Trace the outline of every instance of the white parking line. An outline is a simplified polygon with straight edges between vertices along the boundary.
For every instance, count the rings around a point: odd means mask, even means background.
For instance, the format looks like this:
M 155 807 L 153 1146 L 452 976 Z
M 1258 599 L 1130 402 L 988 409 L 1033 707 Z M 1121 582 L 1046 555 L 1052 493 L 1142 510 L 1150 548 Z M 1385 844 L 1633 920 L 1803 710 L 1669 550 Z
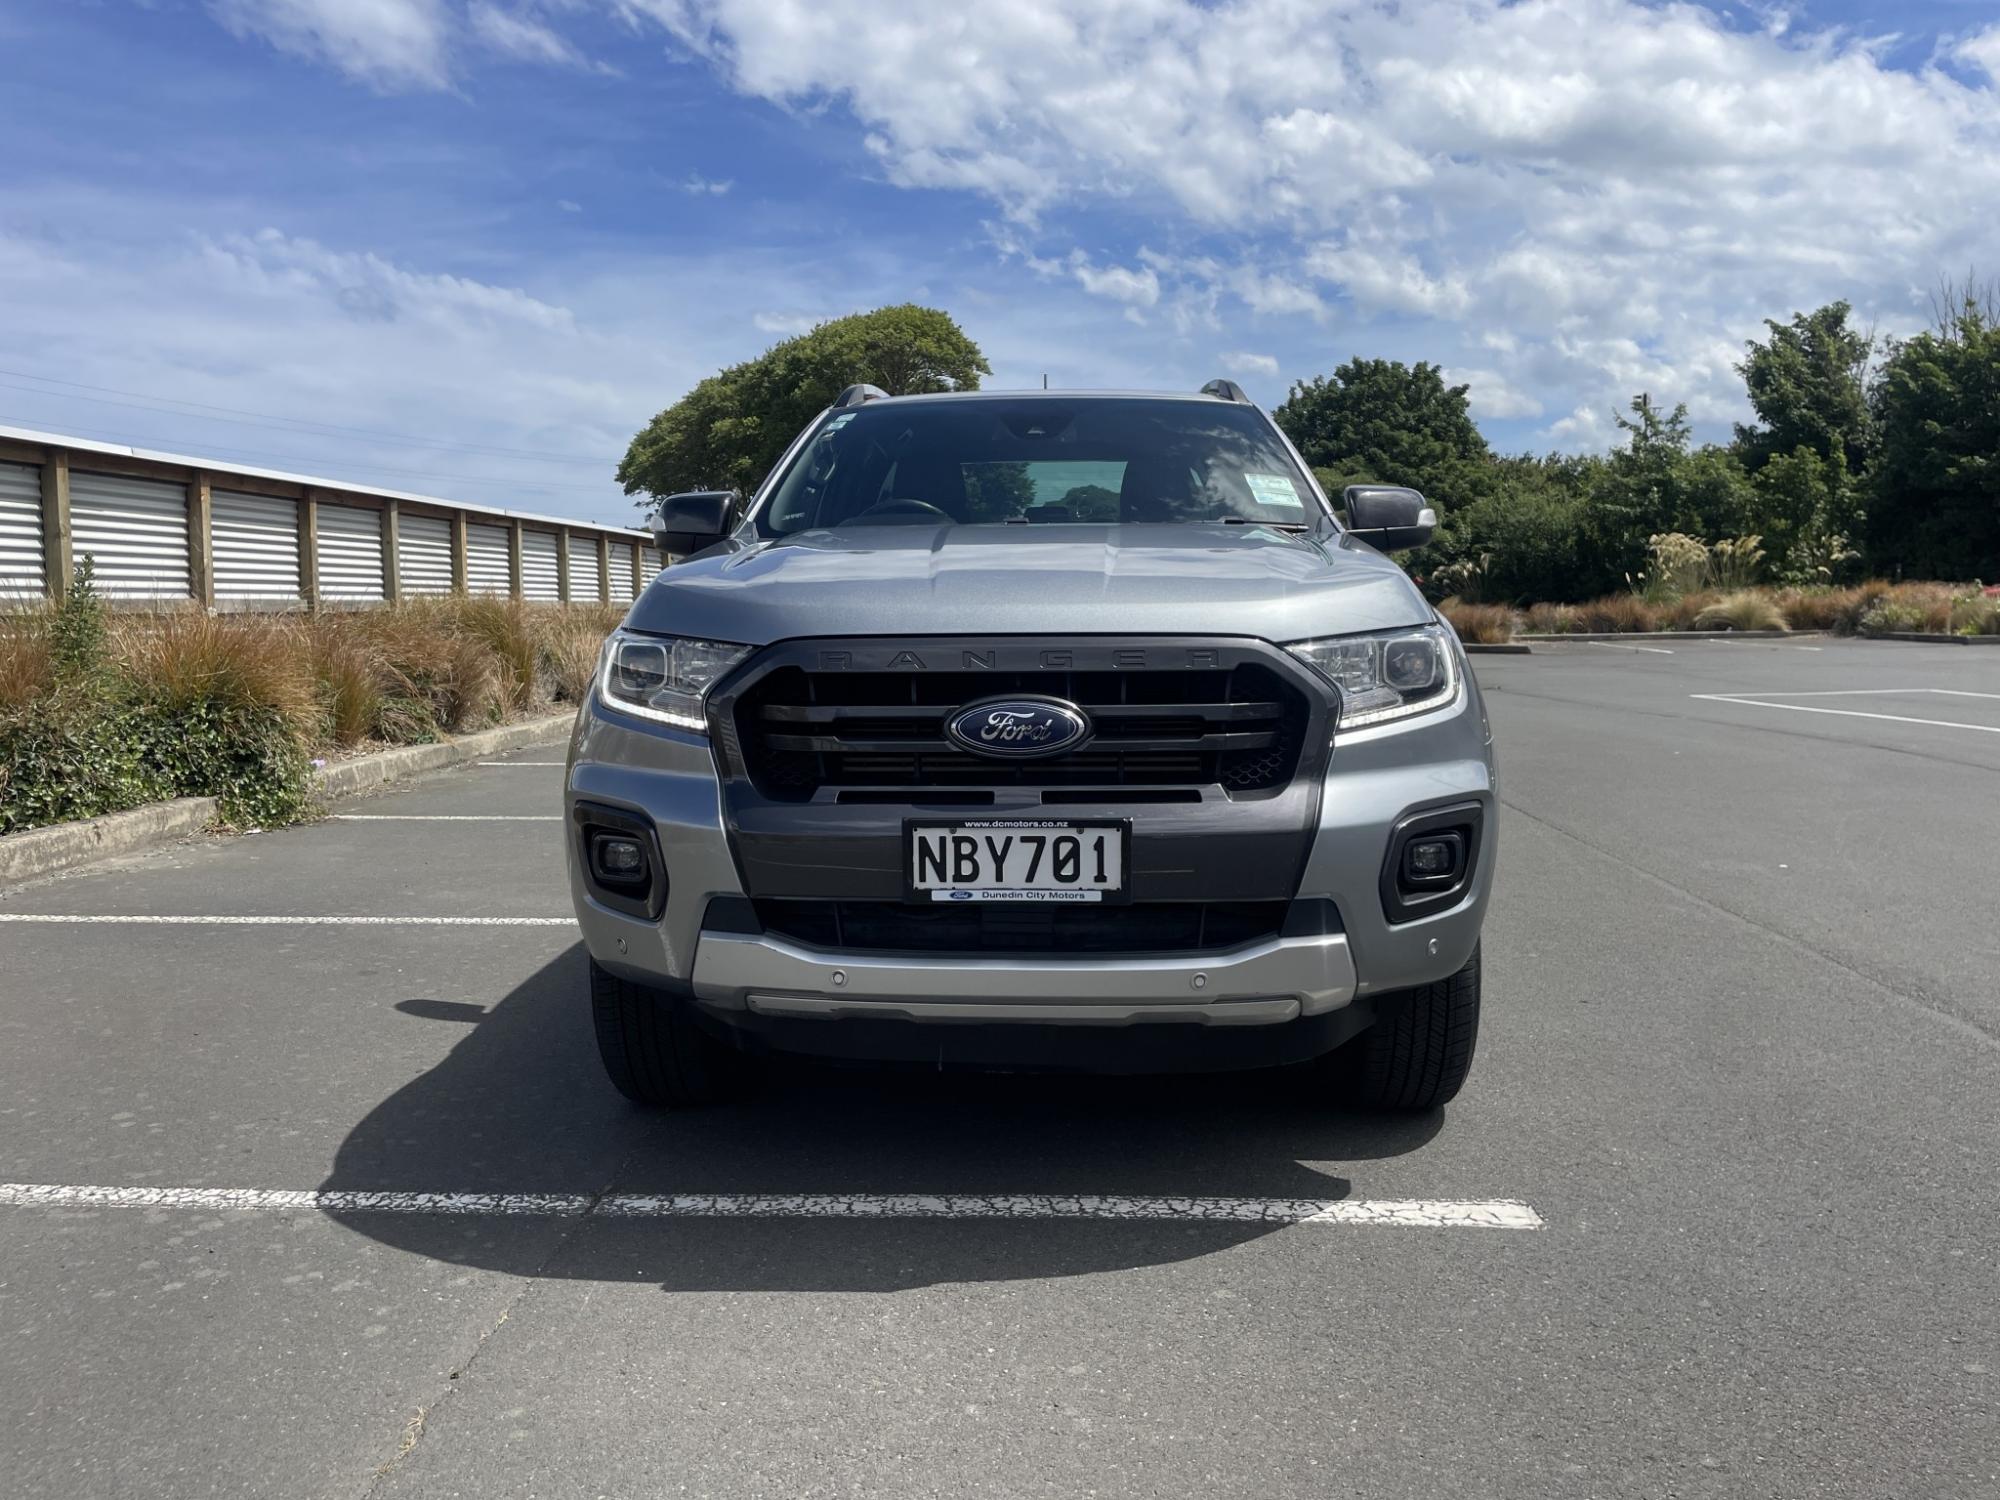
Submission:
M 436 821 L 527 822 L 563 821 L 560 815 L 373 815 L 336 814 L 331 816 L 331 820 L 350 821 L 431 822 Z
M 1691 694 L 1689 698 L 1741 706 L 1793 711 L 1959 729 L 1977 732 L 2000 733 L 2000 726 L 1936 720 L 1920 717 L 1866 712 L 1857 710 L 1823 708 L 1795 703 L 1764 702 L 1756 698 L 1715 694 Z
M 0 1183 L 0 1205 L 75 1209 L 126 1208 L 421 1214 L 638 1218 L 1105 1220 L 1454 1228 L 1540 1229 L 1545 1223 L 1531 1206 L 1512 1200 L 1381 1200 L 1163 1197 L 1130 1195 L 972 1194 L 500 1194 L 381 1191 L 126 1187 Z
M 1610 649 L 1617 649 L 1654 654 L 1675 654 L 1673 650 L 1666 648 L 1660 648 L 1599 641 L 1588 641 L 1583 644 Z
M 57 914 L 0 912 L 0 923 L 35 924 L 279 926 L 401 926 L 574 926 L 574 917 L 361 915 L 343 916 L 313 915 L 139 915 Z
M 1903 695 L 1914 694 L 1928 694 L 2000 700 L 2000 693 L 1993 693 L 1933 687 L 1896 687 L 1896 688 L 1770 692 L 1760 691 L 1710 695 L 1694 695 L 1746 701 L 1770 698 Z
M 480 761 L 476 764 L 482 767 L 539 767 L 544 768 L 565 766 L 567 762 L 533 761 Z

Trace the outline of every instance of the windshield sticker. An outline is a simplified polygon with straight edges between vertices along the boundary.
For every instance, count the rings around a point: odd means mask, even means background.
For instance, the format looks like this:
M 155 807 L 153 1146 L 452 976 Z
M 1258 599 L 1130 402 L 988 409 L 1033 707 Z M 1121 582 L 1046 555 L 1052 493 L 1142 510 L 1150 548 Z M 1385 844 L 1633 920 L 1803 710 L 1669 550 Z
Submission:
M 824 431 L 828 433 L 834 432 L 852 420 L 856 413 L 850 412 L 832 418 L 827 424 Z
M 1253 498 L 1259 505 L 1274 509 L 1303 511 L 1304 505 L 1294 480 L 1284 474 L 1245 473 L 1244 477 Z

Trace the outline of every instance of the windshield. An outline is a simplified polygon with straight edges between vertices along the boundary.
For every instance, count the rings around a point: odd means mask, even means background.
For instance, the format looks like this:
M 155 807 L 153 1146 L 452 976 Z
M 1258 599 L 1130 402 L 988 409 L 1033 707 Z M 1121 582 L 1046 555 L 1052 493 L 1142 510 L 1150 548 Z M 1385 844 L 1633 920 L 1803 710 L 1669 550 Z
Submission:
M 756 519 L 760 533 L 769 537 L 837 526 L 916 524 L 1067 524 L 1231 522 L 1308 526 L 1324 514 L 1309 482 L 1261 414 L 1249 406 L 1210 401 L 1028 396 L 867 406 L 835 413 L 796 457 Z

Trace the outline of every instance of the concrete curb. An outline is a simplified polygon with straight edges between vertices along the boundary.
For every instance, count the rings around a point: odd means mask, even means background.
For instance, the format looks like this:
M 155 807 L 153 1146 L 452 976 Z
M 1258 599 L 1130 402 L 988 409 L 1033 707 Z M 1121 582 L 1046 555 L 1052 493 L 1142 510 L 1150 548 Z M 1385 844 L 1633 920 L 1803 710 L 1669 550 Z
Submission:
M 1872 638 L 1876 639 L 1929 644 L 1976 645 L 2000 646 L 2000 635 L 1973 636 L 1933 633 L 1899 632 L 1889 632 Z
M 573 711 L 462 736 L 446 742 L 401 747 L 326 766 L 315 773 L 316 790 L 329 799 L 351 796 L 385 783 L 556 738 L 566 733 L 575 719 Z
M 150 848 L 201 834 L 218 816 L 218 802 L 212 798 L 182 798 L 92 818 L 0 836 L 0 885 L 23 881 L 86 862 Z
M 16 883 L 113 856 L 139 852 L 199 835 L 218 819 L 219 807 L 214 798 L 183 798 L 87 819 L 0 836 L 0 885 Z M 339 799 L 422 773 L 563 737 L 574 720 L 574 713 L 562 713 L 468 735 L 447 742 L 395 748 L 322 768 L 314 773 L 315 790 L 326 799 Z
M 1579 642 L 1630 643 L 1636 641 L 1661 640 L 1671 641 L 1809 639 L 1821 637 L 1829 632 L 1813 630 L 1722 630 L 1718 631 L 1643 631 L 1545 634 L 1520 634 L 1515 640 L 1544 644 Z

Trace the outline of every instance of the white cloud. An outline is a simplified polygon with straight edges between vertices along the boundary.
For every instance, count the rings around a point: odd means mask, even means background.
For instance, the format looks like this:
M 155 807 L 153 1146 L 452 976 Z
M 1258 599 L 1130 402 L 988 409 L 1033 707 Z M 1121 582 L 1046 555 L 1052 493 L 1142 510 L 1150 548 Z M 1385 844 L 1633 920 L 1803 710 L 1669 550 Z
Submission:
M 444 328 L 514 323 L 550 332 L 574 333 L 575 321 L 571 311 L 539 300 L 518 289 L 495 286 L 455 275 L 414 273 L 369 252 L 341 252 L 268 228 L 250 236 L 236 235 L 202 243 L 203 253 L 219 279 L 249 297 L 315 298 L 362 322 L 411 322 Z
M 209 8 L 226 28 L 239 37 L 259 37 L 286 53 L 327 62 L 356 80 L 387 90 L 448 87 L 448 47 L 451 18 L 442 0 L 209 0 Z
M 581 61 L 547 18 L 592 7 L 667 39 L 742 94 L 810 114 L 817 130 L 844 124 L 890 184 L 973 193 L 990 202 L 994 243 L 1050 283 L 1080 288 L 1166 339 L 1202 344 L 1247 319 L 1261 342 L 1303 320 L 1357 322 L 1363 351 L 1432 359 L 1491 375 L 1484 414 L 1619 407 L 1640 385 L 1714 423 L 1741 413 L 1741 383 L 1730 365 L 1762 320 L 1842 296 L 1887 328 L 1918 315 L 1937 273 L 1990 259 L 1993 204 L 2000 201 L 2000 25 L 1942 41 L 1932 66 L 1895 68 L 1881 43 L 1846 29 L 1814 29 L 1798 7 L 1634 0 L 1234 0 L 1223 7 L 1192 0 L 1013 0 L 941 7 L 929 0 L 206 0 L 225 26 L 384 89 L 449 88 L 483 51 L 560 67 Z M 1080 255 L 1067 215 L 1088 216 L 1094 255 Z M 681 185 L 696 196 L 731 188 L 695 175 Z
M 1254 0 L 1218 7 L 1177 0 L 1036 0 L 947 8 L 905 0 L 616 0 L 624 14 L 651 17 L 742 93 L 792 106 L 846 108 L 890 182 L 980 193 L 1014 229 L 1027 265 L 1067 264 L 1058 216 L 1086 210 L 1102 243 L 1118 221 L 1156 245 L 1203 245 L 1136 272 L 1098 271 L 1098 288 L 1131 309 L 1160 307 L 1180 335 L 1212 318 L 1329 319 L 1347 307 L 1374 323 L 1370 340 L 1491 374 L 1488 410 L 1612 408 L 1631 396 L 1633 379 L 1718 420 L 1741 409 L 1741 387 L 1726 355 L 1771 317 L 1842 295 L 1889 323 L 1941 269 L 1980 261 L 2000 192 L 2000 88 L 1975 86 L 1941 68 L 1894 69 L 1870 40 L 1777 17 L 1746 27 L 1735 9 L 1623 0 L 1365 0 L 1334 7 Z M 2000 27 L 1959 42 L 1954 57 L 2000 82 Z
M 808 332 L 826 319 L 810 315 L 760 311 L 753 314 L 751 320 L 753 326 L 759 331 L 784 337 L 790 337 Z
M 1070 272 L 1087 293 L 1093 296 L 1102 297 L 1136 309 L 1154 307 L 1160 298 L 1160 280 L 1153 266 L 1142 266 L 1136 269 L 1115 265 L 1096 267 L 1080 252 L 1073 252 L 1069 264 Z
M 1533 396 L 1514 387 L 1507 379 L 1491 369 L 1445 369 L 1442 375 L 1448 385 L 1469 385 L 1468 400 L 1473 416 L 1478 419 L 1502 420 L 1539 416 L 1544 408 Z
M 1954 50 L 1959 60 L 1982 69 L 1995 83 L 2000 83 L 2000 24 L 1963 39 Z
M 1233 374 L 1256 375 L 1275 377 L 1280 369 L 1276 357 L 1266 354 L 1239 351 L 1225 353 L 1220 357 L 1223 368 Z
M 465 13 L 472 36 L 492 51 L 519 62 L 589 69 L 596 66 L 558 33 L 524 9 L 505 9 L 489 0 L 474 0 Z
M 734 185 L 733 180 L 722 180 L 708 179 L 696 174 L 690 174 L 681 184 L 682 191 L 694 196 L 720 196 L 729 193 Z
M 565 213 L 575 214 L 583 212 L 582 205 L 573 200 L 565 199 L 559 199 L 556 206 Z

